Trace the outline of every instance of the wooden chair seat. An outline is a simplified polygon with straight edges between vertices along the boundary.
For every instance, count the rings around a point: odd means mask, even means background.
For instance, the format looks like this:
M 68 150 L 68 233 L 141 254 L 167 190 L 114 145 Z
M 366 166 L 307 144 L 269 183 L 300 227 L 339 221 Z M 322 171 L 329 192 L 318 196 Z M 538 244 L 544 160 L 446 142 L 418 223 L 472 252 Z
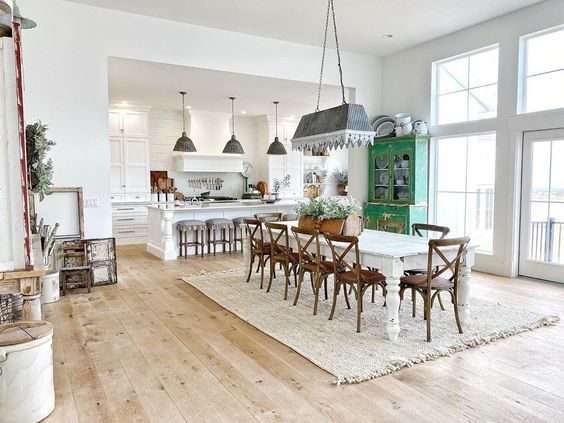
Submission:
M 334 265 L 332 261 L 321 260 L 319 263 L 322 273 L 327 274 L 333 274 L 334 272 Z M 307 263 L 302 263 L 302 267 L 303 267 L 305 271 L 315 272 L 317 268 L 315 263 L 309 263 L 305 262 Z
M 295 252 L 290 252 L 288 255 L 289 260 L 294 263 L 300 262 L 299 261 L 299 253 Z M 284 260 L 286 256 L 286 254 L 276 254 L 278 255 L 274 255 L 273 258 L 275 261 Z
M 360 277 L 362 282 L 373 283 L 384 283 L 386 279 L 384 275 L 378 272 L 367 270 L 360 270 Z M 345 282 L 357 282 L 357 272 L 351 271 L 347 271 L 339 274 L 339 277 Z
M 427 274 L 421 274 L 419 275 L 414 275 L 404 276 L 400 278 L 400 282 L 409 285 L 420 288 L 426 289 L 427 279 Z M 453 287 L 455 283 L 446 278 L 441 277 L 437 277 L 431 280 L 431 289 L 448 289 Z

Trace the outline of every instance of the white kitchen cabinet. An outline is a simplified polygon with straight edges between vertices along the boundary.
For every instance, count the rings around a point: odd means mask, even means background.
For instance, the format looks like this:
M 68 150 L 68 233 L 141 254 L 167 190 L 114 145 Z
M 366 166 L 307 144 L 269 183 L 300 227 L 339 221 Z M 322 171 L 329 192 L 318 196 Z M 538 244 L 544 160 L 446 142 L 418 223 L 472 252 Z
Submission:
M 118 136 L 133 137 L 148 138 L 148 117 L 146 111 L 120 110 L 110 110 L 108 120 L 110 136 Z

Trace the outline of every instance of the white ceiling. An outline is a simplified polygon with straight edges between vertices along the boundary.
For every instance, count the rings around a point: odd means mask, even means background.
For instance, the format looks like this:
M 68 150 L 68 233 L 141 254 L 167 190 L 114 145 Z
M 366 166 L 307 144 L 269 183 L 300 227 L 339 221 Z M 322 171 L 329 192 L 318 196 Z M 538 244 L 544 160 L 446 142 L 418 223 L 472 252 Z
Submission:
M 536 3 L 543 0 L 335 0 L 335 6 L 340 45 L 344 50 L 383 56 Z M 318 46 L 322 44 L 327 0 L 107 0 L 67 0 L 69 1 L 216 28 Z M 392 39 L 383 39 L 382 34 L 394 34 Z
M 273 101 L 279 101 L 279 117 L 284 118 L 294 115 L 298 118 L 303 114 L 314 112 L 317 95 L 317 84 L 189 67 L 117 58 L 110 58 L 108 65 L 109 93 L 110 103 L 118 104 L 124 101 L 130 104 L 150 106 L 157 109 L 174 110 L 181 110 L 181 97 L 177 91 L 187 91 L 186 104 L 191 106 L 193 110 L 201 110 L 231 113 L 230 95 L 236 97 L 235 106 L 237 115 L 244 110 L 247 116 L 274 115 Z M 339 105 L 341 99 L 340 88 L 335 86 L 323 85 L 321 109 Z M 346 95 L 348 99 L 348 89 Z

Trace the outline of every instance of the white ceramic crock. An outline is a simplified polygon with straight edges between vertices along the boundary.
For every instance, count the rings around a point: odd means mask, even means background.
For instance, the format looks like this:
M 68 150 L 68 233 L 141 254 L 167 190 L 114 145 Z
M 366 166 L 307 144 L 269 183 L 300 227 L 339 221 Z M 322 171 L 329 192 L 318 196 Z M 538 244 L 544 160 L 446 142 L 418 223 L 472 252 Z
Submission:
M 46 274 L 42 278 L 42 285 L 41 300 L 42 304 L 46 304 L 53 303 L 59 301 L 60 295 L 59 272 L 55 272 Z

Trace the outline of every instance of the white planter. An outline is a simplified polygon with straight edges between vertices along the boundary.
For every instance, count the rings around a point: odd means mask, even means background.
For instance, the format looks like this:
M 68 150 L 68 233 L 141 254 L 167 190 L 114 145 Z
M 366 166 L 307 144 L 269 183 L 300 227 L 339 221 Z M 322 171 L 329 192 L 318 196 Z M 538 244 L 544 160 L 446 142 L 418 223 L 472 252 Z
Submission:
M 42 304 L 46 304 L 53 303 L 59 301 L 60 295 L 59 272 L 55 272 L 46 274 L 42 278 L 42 285 L 41 300 Z
M 52 337 L 53 333 L 51 328 L 50 334 L 38 339 L 19 344 L 0 347 L 0 422 L 38 422 L 45 418 L 53 411 L 55 403 L 53 376 L 53 360 Z

